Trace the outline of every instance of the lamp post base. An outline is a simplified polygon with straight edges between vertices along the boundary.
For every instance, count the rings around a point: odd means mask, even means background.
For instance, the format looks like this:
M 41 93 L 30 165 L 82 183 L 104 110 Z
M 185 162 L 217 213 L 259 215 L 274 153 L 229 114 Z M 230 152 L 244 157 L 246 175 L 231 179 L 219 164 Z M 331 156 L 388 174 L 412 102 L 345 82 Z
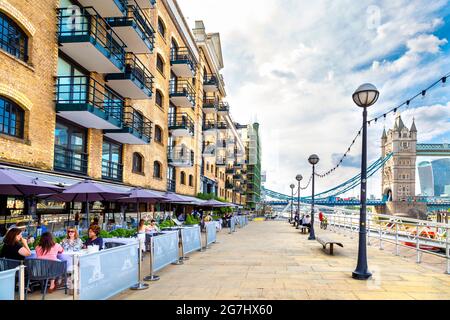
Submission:
M 135 285 L 130 288 L 132 290 L 144 290 L 149 288 L 149 285 L 144 283 L 139 282 L 139 283 Z
M 144 281 L 156 281 L 160 280 L 160 277 L 156 275 L 151 275 L 146 277 L 145 276 Z
M 367 280 L 373 275 L 369 272 L 364 272 L 354 271 L 352 274 L 352 278 L 358 280 Z

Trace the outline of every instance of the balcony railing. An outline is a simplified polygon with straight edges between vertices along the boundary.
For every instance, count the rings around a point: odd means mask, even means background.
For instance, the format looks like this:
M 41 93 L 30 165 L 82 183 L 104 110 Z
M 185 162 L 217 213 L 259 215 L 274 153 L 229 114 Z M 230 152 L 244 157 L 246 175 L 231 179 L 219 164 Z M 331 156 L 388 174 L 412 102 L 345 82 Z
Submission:
M 222 157 L 217 157 L 216 160 L 216 166 L 220 166 L 221 167 L 226 166 L 227 162 L 226 163 L 226 158 Z
M 88 154 L 71 149 L 66 148 L 62 146 L 55 145 L 54 154 L 54 169 L 58 171 L 70 172 L 75 173 L 80 173 L 86 175 L 88 166 Z
M 127 14 L 123 17 L 112 17 L 106 19 L 111 27 L 118 27 L 117 31 L 127 43 L 127 50 L 138 53 L 150 53 L 153 51 L 155 39 L 155 32 L 150 22 L 145 14 L 137 4 L 135 5 L 129 5 L 127 9 Z M 135 34 L 131 33 L 134 30 L 126 30 L 125 26 L 134 29 Z M 145 48 L 140 44 L 137 36 L 145 46 Z
M 127 106 L 124 110 L 123 122 L 123 126 L 132 130 L 132 132 L 139 136 L 141 138 L 149 142 L 151 141 L 152 135 L 152 122 L 147 118 L 138 112 L 133 107 Z
M 195 60 L 190 52 L 188 48 L 182 47 L 184 48 L 171 48 L 171 62 L 172 68 L 176 75 L 180 77 L 191 78 L 195 77 L 196 73 L 196 65 Z
M 230 108 L 227 102 L 220 102 L 218 108 L 218 112 L 223 114 L 224 113 L 228 113 L 230 110 Z
M 87 76 L 59 76 L 56 80 L 56 99 L 57 111 L 64 117 L 86 127 L 100 129 L 114 129 L 122 126 L 124 102 L 123 98 L 119 96 L 112 91 L 95 80 Z M 115 124 L 111 127 L 99 127 L 95 120 L 96 125 L 89 126 L 89 122 L 87 118 L 82 119 L 74 114 L 76 111 L 92 113 L 93 117 L 99 117 L 106 121 Z
M 228 189 L 234 189 L 234 187 L 233 183 L 229 182 L 226 182 L 225 184 L 225 188 Z
M 170 79 L 169 90 L 171 100 L 174 102 L 176 106 L 183 107 L 190 107 L 195 108 L 195 102 L 196 96 L 195 91 L 191 84 L 186 80 Z
M 209 98 L 204 98 L 203 101 L 203 111 L 206 113 L 214 113 L 217 111 L 218 105 L 219 105 L 218 100 Z
M 203 131 L 214 130 L 216 129 L 216 122 L 214 121 L 204 121 L 203 126 Z
M 236 171 L 235 168 L 227 168 L 226 170 L 226 174 L 235 174 Z
M 82 7 L 94 7 L 103 17 L 122 16 L 126 14 L 127 7 L 127 3 L 132 1 L 130 0 L 78 0 Z
M 185 167 L 189 167 L 193 166 L 194 162 L 194 152 L 184 146 L 178 146 L 174 147 L 170 147 L 168 150 L 168 156 L 169 164 L 176 166 Z
M 222 130 L 227 130 L 228 128 L 228 124 L 225 122 L 218 122 L 217 125 L 217 129 Z
M 194 122 L 190 116 L 186 113 L 180 113 L 182 114 L 177 114 L 174 118 L 174 116 L 169 117 L 169 130 L 186 130 L 190 135 L 194 136 L 195 132 L 195 126 Z
M 217 77 L 213 74 L 207 74 L 204 76 L 203 83 L 203 87 L 205 92 L 213 92 L 218 91 L 219 87 L 219 82 Z
M 102 160 L 102 178 L 106 180 L 121 181 L 123 180 L 123 164 L 122 164 L 115 162 L 104 160 Z
M 73 59 L 90 71 L 95 71 L 101 73 L 119 72 L 125 67 L 125 44 L 109 25 L 107 21 L 101 17 L 92 7 L 87 7 L 76 10 L 69 8 L 58 9 L 59 22 L 58 23 L 58 35 L 59 41 L 62 45 L 61 50 L 67 54 Z M 64 44 L 73 44 L 66 46 Z M 106 61 L 110 61 L 109 65 Z

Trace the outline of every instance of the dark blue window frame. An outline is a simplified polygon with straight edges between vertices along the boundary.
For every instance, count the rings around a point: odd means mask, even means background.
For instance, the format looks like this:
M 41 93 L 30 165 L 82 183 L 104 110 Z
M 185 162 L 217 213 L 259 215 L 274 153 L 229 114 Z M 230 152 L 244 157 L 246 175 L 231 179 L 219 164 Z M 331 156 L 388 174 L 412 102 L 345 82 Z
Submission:
M 22 29 L 10 18 L 6 15 L 0 11 L 0 49 L 1 49 L 21 60 L 28 62 L 28 37 Z
M 15 103 L 10 100 L 0 96 L 0 133 L 22 139 L 24 138 L 24 110 Z

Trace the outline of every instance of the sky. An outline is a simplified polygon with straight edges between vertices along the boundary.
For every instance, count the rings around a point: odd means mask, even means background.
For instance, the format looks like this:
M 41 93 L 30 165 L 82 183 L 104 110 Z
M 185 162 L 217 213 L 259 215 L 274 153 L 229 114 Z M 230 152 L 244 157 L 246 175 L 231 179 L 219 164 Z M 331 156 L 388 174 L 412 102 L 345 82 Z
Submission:
M 450 0 L 387 0 L 383 1 L 325 0 L 177 0 L 191 28 L 193 28 L 196 20 L 204 20 L 206 32 L 220 32 L 225 67 L 222 72 L 233 119 L 241 123 L 260 122 L 263 151 L 262 165 L 267 174 L 266 188 L 288 194 L 297 174 L 309 177 L 312 171 L 307 159 L 312 153 L 319 154 L 318 173 L 325 172 L 335 166 L 352 141 L 362 124 L 362 110 L 353 103 L 352 94 L 360 84 L 370 82 L 380 90 L 380 100 L 369 109 L 369 118 L 379 115 L 407 100 L 450 71 Z M 450 80 L 448 86 L 431 89 L 424 97 L 413 101 L 407 109 L 402 109 L 401 115 L 406 126 L 410 126 L 415 117 L 419 142 L 450 142 Z M 360 170 L 361 144 L 359 138 L 342 166 L 326 179 L 316 179 L 316 191 L 324 191 L 356 175 Z M 380 138 L 384 127 L 392 129 L 395 117 L 391 115 L 369 127 L 368 142 L 369 164 L 380 157 Z M 368 180 L 368 193 L 381 197 L 381 179 L 379 174 Z M 350 191 L 346 196 L 358 196 L 359 190 Z M 434 160 L 420 157 L 417 161 Z

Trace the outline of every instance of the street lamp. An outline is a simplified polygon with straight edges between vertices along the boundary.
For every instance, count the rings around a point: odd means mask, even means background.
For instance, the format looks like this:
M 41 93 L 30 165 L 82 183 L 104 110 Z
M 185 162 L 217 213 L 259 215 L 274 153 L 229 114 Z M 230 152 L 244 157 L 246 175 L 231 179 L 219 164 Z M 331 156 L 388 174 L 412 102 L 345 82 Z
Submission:
M 290 185 L 291 191 L 291 212 L 290 221 L 288 222 L 292 223 L 293 217 L 293 196 L 295 185 L 293 184 Z
M 367 259 L 366 232 L 366 213 L 367 179 L 367 108 L 376 103 L 379 97 L 379 92 L 374 85 L 366 83 L 360 86 L 353 95 L 353 100 L 357 106 L 363 108 L 363 123 L 362 146 L 361 175 L 361 189 L 360 200 L 361 204 L 360 211 L 359 242 L 358 253 L 358 260 L 356 269 L 352 274 L 352 278 L 360 280 L 366 280 L 370 278 L 371 274 L 368 270 Z
M 313 166 L 312 171 L 312 195 L 311 214 L 311 224 L 310 235 L 308 239 L 309 240 L 315 240 L 314 223 L 314 202 L 315 182 L 315 165 L 320 161 L 319 157 L 315 154 L 314 154 L 310 156 L 308 160 L 311 165 Z
M 298 182 L 298 215 L 299 221 L 297 223 L 296 229 L 299 229 L 300 219 L 300 194 L 301 188 L 300 184 L 303 178 L 304 177 L 300 174 L 299 173 L 296 177 L 296 179 Z

